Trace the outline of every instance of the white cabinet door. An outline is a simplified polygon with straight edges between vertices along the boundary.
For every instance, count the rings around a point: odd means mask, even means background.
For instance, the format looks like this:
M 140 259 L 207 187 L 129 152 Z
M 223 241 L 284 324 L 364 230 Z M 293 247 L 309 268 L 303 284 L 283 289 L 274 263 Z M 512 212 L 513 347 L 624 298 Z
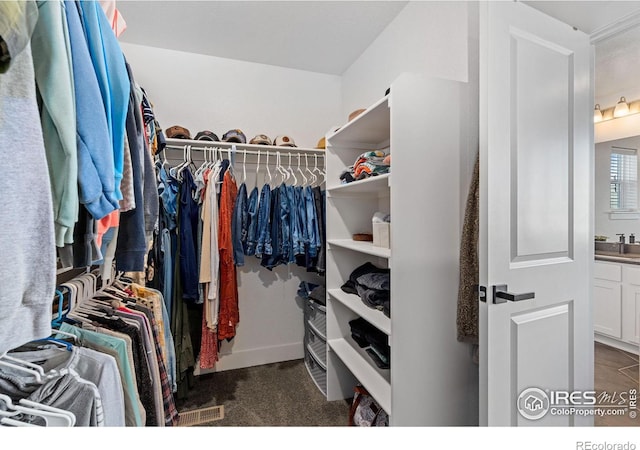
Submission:
M 589 390 L 593 389 L 593 329 L 591 321 L 591 266 L 593 262 L 590 189 L 593 152 L 590 112 L 593 108 L 590 73 L 592 51 L 587 35 L 520 2 L 482 2 L 481 6 L 480 34 L 481 254 L 481 283 L 488 288 L 487 303 L 480 306 L 481 408 L 481 423 L 496 426 L 568 426 L 593 424 L 593 419 L 577 416 L 541 415 L 543 401 L 535 397 L 528 388 L 537 387 L 544 395 L 544 389 Z M 535 298 L 512 296 L 511 301 L 493 302 L 492 288 L 507 284 L 509 293 L 535 293 Z M 522 414 L 527 408 L 533 414 Z
M 637 285 L 625 284 L 623 291 L 622 314 L 622 339 L 625 341 L 636 344 L 640 344 L 640 286 Z
M 594 331 L 612 337 L 620 339 L 622 336 L 621 317 L 622 303 L 622 294 L 621 283 L 599 279 L 595 279 L 593 286 L 593 303 Z M 640 287 L 638 287 L 638 293 L 640 293 Z

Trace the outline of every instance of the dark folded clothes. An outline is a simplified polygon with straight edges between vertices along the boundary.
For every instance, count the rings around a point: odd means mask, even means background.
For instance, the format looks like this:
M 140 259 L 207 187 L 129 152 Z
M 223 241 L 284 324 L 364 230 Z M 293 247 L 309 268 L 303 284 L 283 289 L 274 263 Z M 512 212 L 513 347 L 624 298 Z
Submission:
M 389 369 L 390 365 L 389 361 L 386 361 L 382 358 L 380 356 L 372 347 L 370 347 L 366 349 L 366 351 L 369 356 L 374 362 L 378 368 L 383 369 Z
M 345 282 L 341 288 L 344 292 L 355 294 L 357 294 L 357 290 L 356 287 L 358 283 L 358 279 L 363 276 L 367 275 L 380 274 L 390 274 L 390 269 L 386 268 L 379 268 L 370 262 L 366 262 L 352 271 L 347 282 Z M 373 282 L 368 276 L 364 279 L 368 282 Z
M 363 303 L 367 306 L 382 311 L 386 317 L 390 317 L 390 269 L 386 268 L 380 268 L 369 262 L 366 262 L 352 271 L 347 281 L 341 286 L 341 290 L 350 294 L 358 295 Z
M 323 305 L 326 305 L 326 290 L 325 286 L 321 285 L 313 289 L 309 294 L 309 298 Z
M 370 289 L 357 285 L 357 293 L 360 297 L 363 303 L 369 307 L 382 310 L 383 308 L 383 304 L 390 301 L 390 291 L 384 291 L 380 290 Z
M 356 285 L 353 281 L 349 280 L 348 279 L 341 287 L 342 291 L 346 292 L 347 293 L 358 295 Z
M 349 322 L 352 339 L 356 342 L 359 347 L 364 349 L 378 367 L 384 369 L 388 369 L 390 360 L 390 347 L 388 341 L 388 336 L 383 332 L 378 329 L 363 318 L 358 318 Z
M 386 269 L 388 271 L 382 272 L 370 272 L 360 276 L 356 280 L 356 284 L 370 289 L 381 291 L 390 291 L 390 272 Z
M 386 268 L 380 268 L 376 266 L 370 262 L 367 262 L 353 270 L 349 277 L 349 279 L 355 283 L 359 277 L 367 274 L 380 273 L 390 273 L 390 269 Z

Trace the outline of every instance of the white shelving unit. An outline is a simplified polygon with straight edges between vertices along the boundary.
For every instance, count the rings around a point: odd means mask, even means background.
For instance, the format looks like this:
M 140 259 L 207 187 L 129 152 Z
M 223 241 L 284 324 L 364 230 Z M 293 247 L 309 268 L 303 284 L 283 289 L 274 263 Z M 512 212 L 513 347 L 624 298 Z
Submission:
M 463 111 L 466 91 L 462 83 L 404 74 L 391 85 L 391 93 L 373 104 L 355 119 L 326 136 L 327 202 L 327 400 L 350 398 L 357 383 L 362 384 L 389 415 L 391 425 L 411 426 L 466 425 L 472 422 L 468 408 L 475 404 L 468 396 L 472 389 L 474 367 L 468 346 L 456 341 L 456 319 L 459 247 L 462 213 L 460 168 L 461 154 L 467 153 Z M 353 270 L 367 262 L 391 270 L 391 317 L 365 305 L 357 295 L 345 293 L 341 288 Z M 391 350 L 391 369 L 380 369 L 362 348 L 352 338 L 349 322 L 360 317 L 388 336 Z M 341 185 L 340 173 L 362 153 L 369 150 L 383 150 L 392 154 L 391 173 Z M 391 213 L 391 248 L 376 247 L 371 242 L 353 241 L 354 233 L 372 233 L 372 217 L 376 211 Z

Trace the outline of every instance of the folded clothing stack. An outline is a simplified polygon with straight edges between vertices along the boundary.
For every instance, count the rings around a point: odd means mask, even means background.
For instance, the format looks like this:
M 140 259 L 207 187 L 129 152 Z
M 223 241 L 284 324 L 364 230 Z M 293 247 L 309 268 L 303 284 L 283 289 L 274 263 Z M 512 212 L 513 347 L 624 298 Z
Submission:
M 340 288 L 345 292 L 358 295 L 366 306 L 377 309 L 383 312 L 385 316 L 390 317 L 390 270 L 385 268 L 379 268 L 368 261 L 354 270 L 351 274 L 348 281 Z
M 358 318 L 349 322 L 352 337 L 360 348 L 365 348 L 367 353 L 378 367 L 382 369 L 388 369 L 390 366 L 390 347 L 388 343 L 388 336 L 384 333 L 373 326 L 363 318 Z
M 369 177 L 388 173 L 390 169 L 390 160 L 386 160 L 387 154 L 379 150 L 365 152 L 359 155 L 353 165 L 345 168 L 340 177 L 343 183 L 348 183 Z

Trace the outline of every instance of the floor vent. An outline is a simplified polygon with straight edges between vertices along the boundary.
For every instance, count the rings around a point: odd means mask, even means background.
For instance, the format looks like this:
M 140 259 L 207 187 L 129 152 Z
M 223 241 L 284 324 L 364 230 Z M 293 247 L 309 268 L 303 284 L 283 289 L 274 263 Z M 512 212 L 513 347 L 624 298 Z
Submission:
M 203 408 L 181 412 L 179 414 L 179 421 L 178 426 L 185 427 L 204 424 L 215 421 L 222 420 L 224 417 L 224 406 L 222 405 Z

